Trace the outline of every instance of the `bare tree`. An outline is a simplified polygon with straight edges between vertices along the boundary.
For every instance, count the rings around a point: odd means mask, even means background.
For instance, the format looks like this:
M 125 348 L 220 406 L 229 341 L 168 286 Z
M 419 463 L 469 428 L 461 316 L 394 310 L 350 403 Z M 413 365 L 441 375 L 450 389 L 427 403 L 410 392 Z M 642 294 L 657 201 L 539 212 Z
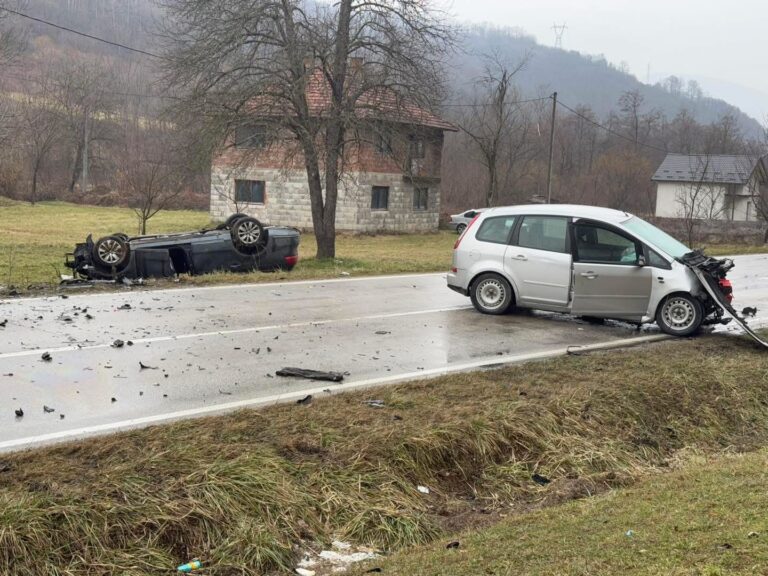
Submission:
M 511 67 L 497 56 L 487 56 L 484 73 L 479 82 L 479 91 L 460 122 L 460 127 L 471 139 L 480 155 L 480 159 L 487 173 L 487 183 L 485 197 L 485 206 L 493 206 L 499 197 L 500 164 L 506 151 L 507 166 L 515 163 L 525 146 L 525 138 L 519 138 L 521 125 L 525 125 L 518 102 L 519 96 L 513 82 L 514 77 L 527 63 L 527 57 Z M 513 143 L 513 134 L 519 137 Z
M 699 240 L 697 232 L 702 221 L 709 221 L 718 219 L 724 214 L 727 207 L 726 200 L 726 188 L 722 185 L 712 181 L 711 161 L 710 154 L 691 157 L 690 173 L 694 176 L 689 182 L 681 183 L 678 187 L 676 198 L 678 206 L 678 215 L 682 219 L 686 235 L 688 246 L 695 247 Z
M 23 150 L 30 182 L 27 198 L 33 204 L 39 200 L 39 191 L 40 177 L 43 169 L 61 135 L 61 127 L 60 118 L 56 109 L 50 105 L 49 90 L 47 83 L 43 82 L 38 85 L 37 89 L 31 89 L 21 97 L 18 108 L 19 132 L 18 144 Z
M 179 138 L 172 128 L 162 123 L 147 124 L 146 120 L 140 123 L 136 121 L 127 125 L 122 139 L 123 147 L 118 169 L 117 179 L 122 194 L 133 209 L 138 221 L 138 234 L 146 234 L 148 221 L 183 193 L 190 178 L 190 173 L 185 167 L 183 151 L 179 147 Z
M 189 95 L 178 108 L 187 119 L 191 118 L 203 127 L 201 141 L 211 144 L 223 141 L 234 128 L 256 120 L 268 124 L 274 137 L 294 143 L 300 154 L 302 168 L 306 170 L 318 259 L 335 256 L 335 222 L 339 183 L 343 174 L 346 148 L 377 121 L 401 117 L 410 103 L 430 109 L 441 92 L 441 60 L 452 42 L 451 29 L 443 23 L 429 0 L 342 0 L 332 5 L 301 0 L 160 0 L 168 16 L 161 36 L 165 44 L 167 83 Z M 315 81 L 321 84 L 324 102 L 308 102 L 307 87 Z

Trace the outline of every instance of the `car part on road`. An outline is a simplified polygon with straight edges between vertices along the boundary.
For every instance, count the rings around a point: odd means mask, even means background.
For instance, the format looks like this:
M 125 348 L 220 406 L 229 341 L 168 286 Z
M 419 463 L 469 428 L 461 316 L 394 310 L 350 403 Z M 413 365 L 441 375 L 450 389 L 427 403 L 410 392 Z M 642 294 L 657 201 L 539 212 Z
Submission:
M 274 373 L 278 376 L 287 377 L 295 377 L 316 380 L 339 382 L 345 378 L 343 373 L 328 371 L 319 371 L 307 369 L 287 367 L 279 370 Z
M 92 281 L 125 281 L 141 284 L 143 278 L 156 277 L 171 277 L 182 273 L 196 275 L 219 271 L 236 272 L 290 270 L 297 264 L 300 234 L 297 229 L 285 227 L 265 227 L 255 218 L 239 213 L 228 218 L 226 222 L 212 230 L 206 229 L 195 232 L 130 237 L 119 232 L 94 241 L 89 235 L 84 243 L 77 244 L 74 251 L 67 255 L 66 266 L 73 269 L 75 281 L 82 278 Z

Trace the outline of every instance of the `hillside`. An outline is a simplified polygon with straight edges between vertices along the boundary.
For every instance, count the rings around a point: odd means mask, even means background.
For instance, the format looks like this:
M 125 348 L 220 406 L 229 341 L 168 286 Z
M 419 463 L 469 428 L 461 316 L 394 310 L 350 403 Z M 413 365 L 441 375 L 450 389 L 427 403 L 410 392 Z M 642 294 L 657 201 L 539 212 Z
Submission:
M 540 45 L 531 37 L 513 28 L 494 28 L 486 26 L 471 26 L 466 31 L 464 38 L 464 51 L 451 67 L 459 73 L 451 74 L 453 87 L 460 97 L 470 91 L 481 71 L 483 55 L 493 54 L 511 63 L 519 62 L 528 55 L 528 63 L 515 79 L 524 96 L 536 96 L 557 91 L 562 101 L 571 106 L 584 105 L 589 107 L 600 117 L 605 117 L 616 108 L 618 99 L 626 91 L 639 90 L 643 97 L 645 110 L 657 109 L 670 120 L 684 108 L 700 123 L 709 124 L 729 113 L 736 118 L 746 137 L 755 137 L 761 132 L 760 124 L 738 108 L 722 100 L 709 97 L 700 93 L 689 96 L 686 91 L 671 93 L 659 84 L 649 85 L 641 82 L 634 76 L 622 71 L 602 56 L 593 56 Z

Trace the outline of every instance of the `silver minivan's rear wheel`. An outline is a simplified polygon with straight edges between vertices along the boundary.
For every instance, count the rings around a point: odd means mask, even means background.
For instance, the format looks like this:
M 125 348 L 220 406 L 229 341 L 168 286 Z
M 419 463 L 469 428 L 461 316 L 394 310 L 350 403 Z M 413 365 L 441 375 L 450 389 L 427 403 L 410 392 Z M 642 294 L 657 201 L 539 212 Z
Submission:
M 470 289 L 470 298 L 475 308 L 479 311 L 486 314 L 503 314 L 508 310 L 513 300 L 513 291 L 508 281 L 500 275 L 491 273 L 487 273 L 480 276 L 474 281 Z
M 703 308 L 699 300 L 689 294 L 674 294 L 667 297 L 661 304 L 657 310 L 656 321 L 662 331 L 675 336 L 687 336 L 696 332 L 701 326 L 703 319 Z

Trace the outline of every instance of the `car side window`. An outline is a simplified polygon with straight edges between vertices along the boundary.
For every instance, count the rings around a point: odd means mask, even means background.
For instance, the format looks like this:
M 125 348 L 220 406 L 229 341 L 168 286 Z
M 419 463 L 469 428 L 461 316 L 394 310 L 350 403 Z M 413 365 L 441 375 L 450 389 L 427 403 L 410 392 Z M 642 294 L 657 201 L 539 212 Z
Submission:
M 583 262 L 614 264 L 637 265 L 639 244 L 634 240 L 611 230 L 590 224 L 581 224 L 577 223 L 574 227 L 574 234 L 578 261 Z
M 524 216 L 519 230 L 517 246 L 549 251 L 567 253 L 567 241 L 568 219 L 564 217 L 542 216 Z
M 648 251 L 649 259 L 648 264 L 653 267 L 657 268 L 668 269 L 672 269 L 669 263 L 655 251 L 649 248 L 648 247 Z
M 485 219 L 482 223 L 476 234 L 475 238 L 480 241 L 503 244 L 508 244 L 512 230 L 513 230 L 516 218 L 515 216 L 506 216 L 504 217 L 494 217 Z
M 468 211 L 464 213 L 464 217 L 469 218 L 473 218 L 476 214 L 476 212 L 474 211 Z

